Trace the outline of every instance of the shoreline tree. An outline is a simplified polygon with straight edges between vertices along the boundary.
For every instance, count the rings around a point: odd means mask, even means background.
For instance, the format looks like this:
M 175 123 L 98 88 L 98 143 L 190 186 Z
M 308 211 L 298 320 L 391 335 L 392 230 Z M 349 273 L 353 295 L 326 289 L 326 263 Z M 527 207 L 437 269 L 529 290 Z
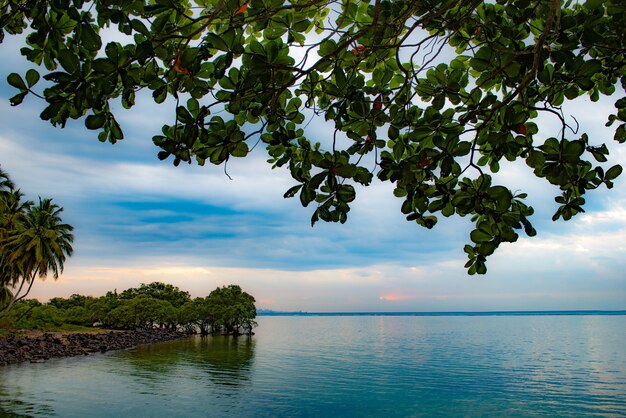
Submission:
M 118 103 L 129 110 L 142 90 L 150 93 L 156 103 L 172 103 L 172 121 L 153 137 L 160 160 L 225 166 L 231 157 L 245 157 L 257 144 L 265 147 L 272 167 L 287 167 L 296 183 L 284 197 L 298 196 L 303 206 L 315 205 L 311 221 L 345 222 L 356 193 L 354 185 L 369 186 L 374 177 L 395 184 L 394 195 L 404 201 L 401 210 L 408 220 L 432 229 L 440 216 L 470 217 L 475 226 L 465 247 L 469 274 L 486 273 L 486 259 L 504 242 L 516 242 L 522 229 L 528 237 L 537 234 L 529 220 L 534 210 L 524 203 L 525 194 L 494 183 L 491 175 L 511 161 L 524 160 L 532 174 L 558 187 L 556 219 L 568 220 L 583 210 L 586 192 L 604 185 L 610 189 L 623 168 L 605 165 L 609 149 L 603 141 L 580 131 L 574 115 L 565 115 L 562 104 L 587 94 L 594 103 L 601 95 L 617 97 L 615 113 L 607 116 L 607 126 L 615 126 L 614 140 L 626 142 L 626 34 L 626 14 L 621 0 L 588 0 L 582 3 L 556 0 L 498 0 L 494 2 L 447 0 L 417 1 L 283 0 L 158 0 L 152 1 L 8 0 L 0 8 L 0 36 L 29 32 L 21 54 L 45 70 L 46 87 L 38 91 L 39 71 L 30 68 L 24 75 L 8 74 L 8 83 L 19 90 L 10 103 L 18 106 L 29 93 L 45 100 L 41 118 L 63 128 L 70 119 L 83 119 L 87 128 L 99 131 L 98 140 L 115 142 L 125 137 L 113 111 Z M 330 124 L 327 135 L 311 139 L 305 129 L 312 119 Z M 540 117 L 552 118 L 562 127 L 557 137 L 540 131 Z M 125 37 L 125 43 L 104 40 L 103 27 Z
M 230 285 L 216 288 L 206 298 L 198 297 L 187 303 L 181 308 L 181 317 L 190 324 L 194 325 L 202 336 L 219 333 L 238 336 L 242 334 L 252 335 L 252 330 L 257 324 L 255 320 L 256 316 L 255 297 L 243 291 L 239 285 Z
M 256 317 L 255 298 L 242 290 L 240 286 L 236 285 L 230 285 L 228 286 L 219 287 L 212 291 L 206 299 L 209 309 L 210 314 L 213 319 L 212 328 L 212 333 L 223 332 L 221 333 L 236 335 L 252 333 L 252 328 L 257 325 L 254 319 Z
M 0 317 L 5 316 L 17 302 L 24 299 L 29 293 L 36 279 L 45 279 L 50 273 L 55 280 L 62 273 L 66 257 L 72 256 L 73 227 L 62 222 L 60 215 L 63 209 L 48 199 L 39 198 L 38 204 L 22 200 L 23 196 L 20 190 L 15 188 L 8 175 L 0 169 Z
M 170 284 L 159 282 L 153 282 L 149 284 L 142 284 L 137 288 L 131 288 L 124 291 L 119 294 L 119 299 L 132 299 L 139 296 L 144 296 L 169 302 L 173 307 L 179 307 L 190 300 L 190 296 L 189 292 L 180 290 L 179 288 Z
M 252 329 L 257 325 L 256 320 L 255 298 L 236 285 L 218 287 L 207 296 L 190 299 L 189 293 L 171 285 L 158 282 L 142 284 L 137 288 L 130 288 L 117 295 L 113 292 L 109 292 L 104 296 L 96 297 L 74 294 L 67 298 L 55 297 L 45 304 L 29 299 L 18 301 L 9 316 L 9 320 L 16 326 L 27 328 L 40 328 L 60 326 L 66 324 L 88 327 L 97 327 L 128 330 L 146 329 L 181 330 L 189 334 L 199 334 L 203 336 L 218 334 L 238 336 L 243 335 L 253 335 Z M 181 300 L 182 295 L 186 302 L 178 304 Z M 164 298 L 164 294 L 170 295 Z

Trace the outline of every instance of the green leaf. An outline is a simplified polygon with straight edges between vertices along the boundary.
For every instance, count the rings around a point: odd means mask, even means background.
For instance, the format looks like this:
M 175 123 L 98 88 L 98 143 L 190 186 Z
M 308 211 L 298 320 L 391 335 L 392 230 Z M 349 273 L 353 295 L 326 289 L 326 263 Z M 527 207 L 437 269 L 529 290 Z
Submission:
M 482 72 L 486 70 L 490 64 L 491 59 L 492 55 L 492 48 L 484 47 L 479 49 L 472 59 L 470 61 L 470 65 L 475 71 Z
M 486 257 L 492 254 L 498 246 L 497 242 L 491 241 L 487 241 L 489 242 L 483 242 L 479 245 L 477 246 L 477 250 L 478 254 L 479 254 Z
M 582 155 L 585 149 L 584 143 L 581 141 L 572 141 L 566 143 L 564 149 L 562 156 L 565 161 L 574 163 L 580 160 L 580 156 Z
M 33 69 L 29 69 L 26 73 L 26 81 L 30 89 L 32 87 L 39 81 L 40 77 L 39 73 L 35 70 Z
M 594 87 L 595 83 L 589 78 L 585 77 L 585 78 L 578 79 L 577 78 L 576 83 L 582 90 L 587 91 L 591 90 Z M 555 99 L 553 102 L 554 105 L 560 105 L 562 101 L 562 100 L 559 101 Z
M 352 202 L 356 197 L 356 195 L 354 187 L 350 185 L 345 185 L 341 187 L 337 193 L 337 197 L 340 201 L 348 203 L 348 202 Z
M 316 193 L 315 191 L 310 189 L 307 187 L 303 187 L 300 194 L 300 199 L 302 206 L 306 207 L 315 199 Z
M 227 43 L 219 36 L 211 32 L 210 32 L 205 35 L 205 40 L 212 48 L 217 49 L 223 51 L 229 51 L 229 47 Z
M 191 68 L 197 57 L 201 49 L 197 48 L 186 48 L 182 54 L 181 59 L 180 66 L 183 68 Z
M 137 19 L 132 19 L 131 22 L 131 27 L 136 31 L 146 36 L 151 36 L 151 34 L 149 30 L 144 24 L 144 23 Z
M 144 12 L 145 12 L 151 15 L 156 15 L 165 12 L 169 11 L 174 6 L 172 5 L 164 5 L 160 3 L 162 2 L 158 2 L 158 4 L 154 4 L 146 5 L 144 7 Z
M 593 59 L 583 63 L 583 64 L 578 70 L 577 75 L 581 77 L 590 77 L 595 74 L 601 71 L 602 67 L 601 61 Z
M 102 46 L 102 42 L 100 37 L 89 23 L 81 25 L 80 38 L 82 44 L 87 50 L 92 51 L 98 51 Z
M 96 71 L 101 73 L 106 74 L 112 73 L 117 70 L 117 66 L 110 60 L 106 58 L 100 58 L 93 61 L 92 65 L 92 69 Z
M 620 143 L 622 143 L 626 142 L 626 123 L 625 123 L 623 124 L 622 124 L 617 128 L 614 136 L 614 140 Z
M 479 229 L 474 229 L 470 234 L 470 239 L 475 243 L 480 243 L 489 241 L 493 238 L 492 235 L 486 232 Z
M 564 91 L 564 94 L 567 99 L 572 100 L 578 97 L 580 93 L 580 90 L 577 88 L 573 86 L 571 86 Z
M 605 175 L 605 180 L 613 180 L 617 178 L 621 174 L 623 170 L 621 166 L 619 165 L 615 165 L 608 170 Z
M 300 184 L 292 187 L 286 192 L 285 193 L 283 197 L 286 198 L 290 198 L 294 197 L 297 193 L 303 186 L 304 185 Z
M 344 88 L 347 82 L 347 80 L 344 72 L 338 65 L 333 72 L 335 80 L 336 83 L 338 88 L 343 89 Z
M 230 78 L 226 76 L 219 79 L 219 84 L 223 89 L 230 90 L 235 90 L 236 86 Z
M 178 106 L 176 110 L 176 113 L 178 121 L 187 124 L 192 123 L 194 122 L 194 118 L 184 106 Z
M 592 152 L 592 154 L 594 158 L 597 162 L 607 162 L 608 160 L 606 156 L 599 152 Z
M 25 91 L 14 96 L 9 99 L 11 106 L 16 106 L 22 103 L 24 98 L 28 93 L 29 92 Z
M 532 150 L 529 154 L 526 160 L 527 165 L 537 170 L 542 169 L 544 164 L 545 164 L 545 155 L 541 152 Z
M 80 62 L 78 57 L 74 53 L 67 49 L 62 49 L 58 54 L 58 58 L 59 62 L 64 69 L 70 74 L 74 74 L 80 71 Z
M 151 42 L 147 41 L 138 44 L 136 48 L 136 57 L 138 62 L 142 64 L 146 62 L 150 57 L 154 56 L 154 51 Z M 112 71 L 115 69 L 115 65 L 114 67 Z
M 16 73 L 12 73 L 7 76 L 7 82 L 12 86 L 21 90 L 27 90 L 27 88 L 26 84 L 20 75 Z
M 512 62 L 514 63 L 509 64 L 504 70 L 507 76 L 511 78 L 514 78 L 518 76 L 520 72 L 521 66 L 521 64 L 517 62 Z
M 102 113 L 98 114 L 92 115 L 88 115 L 86 119 L 85 120 L 85 126 L 89 129 L 94 130 L 99 129 L 103 127 L 106 121 L 106 114 Z
M 398 128 L 393 125 L 390 125 L 388 129 L 388 138 L 391 139 L 397 139 L 399 136 L 399 132 Z
M 318 54 L 323 57 L 331 54 L 334 53 L 337 47 L 335 41 L 331 40 L 327 40 L 323 42 L 322 42 L 319 48 Z
M 248 145 L 244 142 L 239 142 L 231 153 L 234 157 L 246 157 L 249 151 Z
M 583 3 L 585 8 L 592 9 L 597 9 L 603 6 L 604 2 L 603 0 L 587 0 Z
M 489 189 L 489 193 L 492 198 L 496 201 L 497 205 L 497 210 L 503 212 L 507 211 L 511 204 L 512 199 L 512 195 L 510 191 L 506 187 L 500 186 L 494 186 Z
M 110 133 L 111 142 L 114 143 L 118 140 L 123 139 L 124 137 L 122 130 L 117 121 L 113 118 L 111 118 L 111 122 Z
M 164 102 L 167 96 L 167 87 L 168 86 L 164 85 L 154 90 L 152 95 L 155 102 L 160 104 L 160 103 Z

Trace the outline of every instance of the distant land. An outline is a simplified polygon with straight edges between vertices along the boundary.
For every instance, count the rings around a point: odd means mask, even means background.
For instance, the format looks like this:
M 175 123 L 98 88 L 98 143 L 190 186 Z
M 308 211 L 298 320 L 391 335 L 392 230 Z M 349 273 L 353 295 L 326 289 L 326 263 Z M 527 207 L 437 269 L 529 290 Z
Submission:
M 260 309 L 256 311 L 258 316 L 543 316 L 566 315 L 626 315 L 626 310 L 571 310 L 539 311 L 483 311 L 485 312 L 469 311 L 435 312 L 315 312 L 293 311 L 280 311 L 264 309 Z

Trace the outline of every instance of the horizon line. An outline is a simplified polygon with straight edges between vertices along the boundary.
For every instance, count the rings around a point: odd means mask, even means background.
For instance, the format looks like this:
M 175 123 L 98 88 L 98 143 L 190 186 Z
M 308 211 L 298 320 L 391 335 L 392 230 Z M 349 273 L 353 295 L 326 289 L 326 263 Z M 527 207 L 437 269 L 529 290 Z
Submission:
M 300 311 L 283 311 L 263 309 L 257 310 L 257 316 L 340 316 L 464 316 L 513 315 L 525 316 L 537 315 L 626 315 L 626 310 L 579 309 L 571 310 L 520 310 L 504 311 L 500 310 L 488 311 L 348 311 L 344 312 L 338 311 L 322 311 L 318 312 Z

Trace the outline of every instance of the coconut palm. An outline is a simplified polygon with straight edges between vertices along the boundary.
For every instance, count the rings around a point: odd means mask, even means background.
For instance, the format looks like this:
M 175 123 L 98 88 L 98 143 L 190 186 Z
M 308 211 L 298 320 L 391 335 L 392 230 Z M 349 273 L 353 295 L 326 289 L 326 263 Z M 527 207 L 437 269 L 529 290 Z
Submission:
M 14 185 L 9 176 L 5 171 L 0 168 L 0 193 L 4 192 L 6 190 L 10 190 L 14 189 Z
M 5 186 L 0 199 L 0 284 L 3 289 L 0 295 L 5 301 L 0 303 L 0 315 L 9 311 L 14 303 L 24 298 L 30 291 L 36 278 L 43 279 L 51 274 L 56 280 L 62 271 L 66 257 L 72 255 L 73 227 L 62 222 L 60 215 L 63 209 L 48 199 L 39 198 L 39 203 L 35 205 L 30 202 L 22 202 L 20 192 L 13 189 L 12 184 L 5 173 L 0 173 L 0 182 L 4 181 Z
M 16 190 L 14 185 L 9 176 L 0 167 L 0 303 L 11 299 L 12 293 L 8 286 L 14 286 L 19 279 L 20 275 L 18 267 L 15 263 L 9 263 L 7 259 L 9 252 L 3 247 L 9 237 L 21 223 L 27 210 L 29 209 L 32 202 L 22 200 L 23 196 L 20 190 Z
M 18 189 L 11 189 L 4 191 L 0 191 L 0 249 L 5 241 L 11 234 L 17 230 L 24 220 L 25 216 L 33 205 L 33 201 L 23 201 L 23 193 Z

